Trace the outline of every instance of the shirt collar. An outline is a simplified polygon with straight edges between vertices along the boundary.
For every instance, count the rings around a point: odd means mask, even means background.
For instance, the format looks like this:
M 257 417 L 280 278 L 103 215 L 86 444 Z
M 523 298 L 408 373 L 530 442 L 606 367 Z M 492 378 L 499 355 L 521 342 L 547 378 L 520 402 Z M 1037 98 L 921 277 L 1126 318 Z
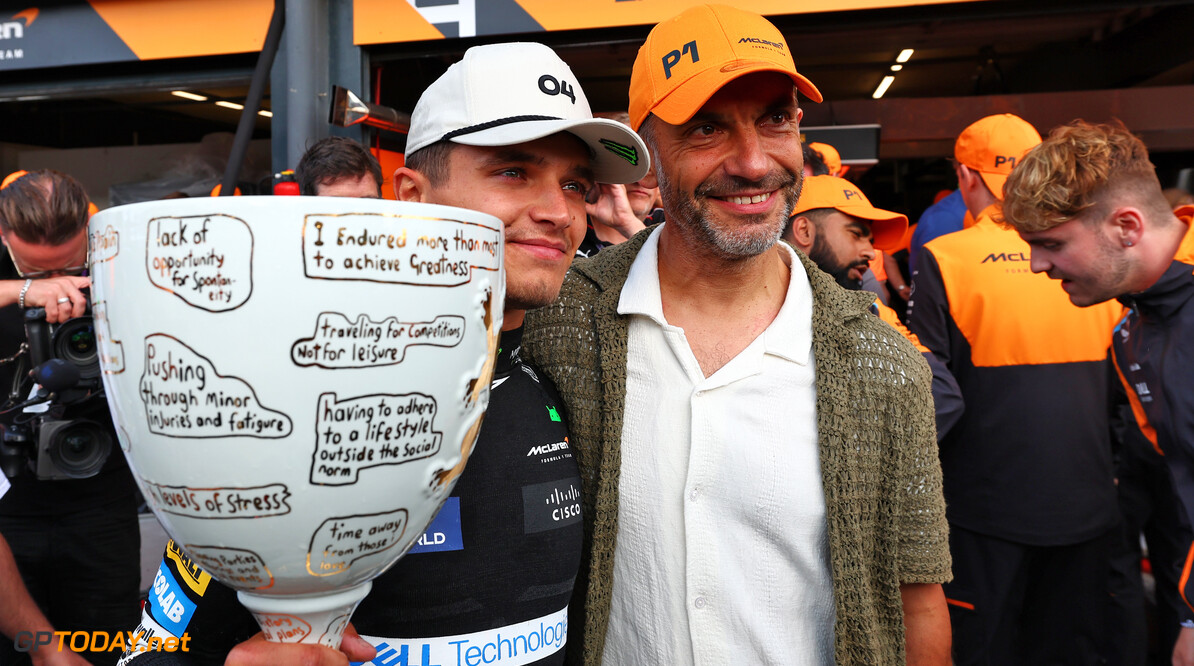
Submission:
M 650 234 L 631 266 L 620 295 L 617 311 L 622 315 L 638 314 L 649 317 L 662 327 L 668 326 L 663 313 L 658 268 L 658 253 L 659 235 L 664 225 L 658 225 Z
M 784 242 L 776 242 L 783 260 L 791 271 L 784 303 L 776 317 L 760 336 L 764 352 L 804 365 L 809 361 L 812 342 L 812 293 L 808 277 L 794 250 Z M 620 295 L 617 310 L 620 315 L 640 315 L 648 317 L 661 327 L 670 327 L 663 313 L 658 268 L 658 252 L 659 236 L 665 222 L 652 231 L 631 266 Z
M 812 321 L 813 309 L 811 285 L 802 263 L 796 255 L 796 250 L 782 241 L 777 243 L 783 252 L 781 256 L 790 269 L 790 277 L 784 303 L 776 318 L 764 332 L 767 353 L 773 354 L 802 365 L 809 361 L 812 342 Z

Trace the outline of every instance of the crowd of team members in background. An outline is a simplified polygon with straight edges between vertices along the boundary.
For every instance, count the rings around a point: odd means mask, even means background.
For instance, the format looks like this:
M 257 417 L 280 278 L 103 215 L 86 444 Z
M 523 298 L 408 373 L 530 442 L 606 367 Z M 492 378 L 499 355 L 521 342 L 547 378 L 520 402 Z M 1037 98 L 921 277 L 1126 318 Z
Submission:
M 499 367 L 523 379 L 493 405 L 480 440 L 497 452 L 519 423 L 535 422 L 526 404 L 563 404 L 577 461 L 551 473 L 579 480 L 586 498 L 583 549 L 580 526 L 533 546 L 556 553 L 552 593 L 513 611 L 518 591 L 460 574 L 528 548 L 526 536 L 497 529 L 473 534 L 482 545 L 471 557 L 428 568 L 410 556 L 391 571 L 354 618 L 372 645 L 444 639 L 571 615 L 568 663 L 717 662 L 717 643 L 749 642 L 755 624 L 776 611 L 708 583 L 689 597 L 686 574 L 650 560 L 675 563 L 702 548 L 668 529 L 713 502 L 713 516 L 743 500 L 727 494 L 709 499 L 645 450 L 635 429 L 668 422 L 681 407 L 642 367 L 674 371 L 657 357 L 678 325 L 692 367 L 682 357 L 669 381 L 692 381 L 695 395 L 725 388 L 704 383 L 734 370 L 753 342 L 699 322 L 701 296 L 724 296 L 718 289 L 679 291 L 677 275 L 696 283 L 750 261 L 746 284 L 782 286 L 757 337 L 764 340 L 775 329 L 803 343 L 769 341 L 766 354 L 816 360 L 816 392 L 797 394 L 795 412 L 817 425 L 792 456 L 782 448 L 759 455 L 777 455 L 778 468 L 802 459 L 815 478 L 810 522 L 821 526 L 794 536 L 782 527 L 715 517 L 747 536 L 765 564 L 791 559 L 764 548 L 765 541 L 785 542 L 804 573 L 794 644 L 754 646 L 751 659 L 778 663 L 798 653 L 807 663 L 1194 664 L 1194 612 L 1181 588 L 1193 537 L 1186 517 L 1194 508 L 1192 358 L 1178 335 L 1194 330 L 1190 194 L 1160 187 L 1144 146 L 1122 126 L 1078 122 L 1054 129 L 1043 142 L 1036 128 L 1010 113 L 978 119 L 959 135 L 953 155 L 958 184 L 910 225 L 905 214 L 873 207 L 832 146 L 791 140 L 800 116 L 793 91 L 819 102 L 817 89 L 796 72 L 790 56 L 765 56 L 766 63 L 688 84 L 650 70 L 674 22 L 701 35 L 710 17 L 738 29 L 784 38 L 760 17 L 727 8 L 696 8 L 655 29 L 636 63 L 629 114 L 547 108 L 558 100 L 515 99 L 481 81 L 497 67 L 509 72 L 550 68 L 563 80 L 568 67 L 541 45 L 478 47 L 428 89 L 414 114 L 406 166 L 394 175 L 398 199 L 479 207 L 506 221 L 511 295 Z M 875 459 L 880 476 L 901 484 L 894 496 L 874 491 L 879 523 L 894 500 L 927 522 L 878 528 L 843 527 L 839 492 L 826 472 L 865 430 L 876 450 L 899 449 L 899 457 Z M 248 640 L 256 628 L 228 591 L 213 583 L 193 601 L 197 656 L 257 664 L 329 656 Z M 384 175 L 366 148 L 344 137 L 316 142 L 295 168 L 302 195 L 381 197 Z M 924 416 L 929 388 L 905 393 L 822 364 L 834 354 L 823 343 L 823 312 L 868 313 L 863 324 L 841 324 L 858 347 L 841 358 L 891 366 L 917 384 L 930 377 L 937 445 L 922 436 L 932 430 L 892 422 Z M 723 148 L 717 168 L 701 186 L 730 204 L 698 204 L 675 147 L 688 140 L 675 132 L 693 118 L 705 119 L 716 134 L 750 136 L 757 148 Z M 51 318 L 77 316 L 84 277 L 0 283 L 0 305 L 46 305 Z M 531 473 L 520 469 L 505 489 L 494 481 L 513 472 L 508 461 L 472 461 L 454 496 L 460 497 L 466 521 L 502 522 L 476 506 L 476 496 L 515 490 Z M 29 571 L 20 570 L 49 620 L 25 598 L 0 607 L 0 630 L 87 622 L 54 614 Z M 504 104 L 502 117 L 569 119 L 543 128 L 514 120 L 494 133 L 491 119 L 437 113 L 473 93 Z M 423 590 L 469 581 L 460 603 L 484 589 L 485 612 L 470 615 L 426 603 Z M 651 171 L 615 163 L 575 129 L 604 133 L 654 158 Z M 23 279 L 40 247 L 60 240 L 24 236 L 0 215 L 0 232 Z M 558 238 L 563 257 L 547 266 L 518 254 L 531 235 Z M 486 171 L 499 162 L 529 184 L 499 202 Z M 827 386 L 850 386 L 853 421 L 833 427 Z M 1157 581 L 1151 637 L 1140 566 L 1144 534 L 1152 573 Z M 18 185 L 41 188 L 49 202 L 73 180 L 47 171 Z M 751 492 L 764 495 L 808 480 L 799 471 L 761 478 Z M 881 362 L 862 354 L 858 337 L 893 334 Z M 186 555 L 171 546 L 162 564 L 176 577 L 208 575 L 181 563 Z M 351 659 L 373 659 L 373 648 L 350 630 L 342 649 Z M 147 602 L 140 628 L 147 635 L 169 633 Z M 869 553 L 867 539 L 894 538 L 902 555 Z M 675 485 L 682 507 L 648 487 L 659 477 Z M 707 68 L 741 57 L 701 46 Z M 739 345 L 727 358 L 701 347 L 706 338 Z M 0 540 L 0 584 L 13 582 L 14 569 Z M 761 371 L 813 385 L 800 367 Z M 677 589 L 634 590 L 628 581 L 662 580 Z M 772 219 L 763 231 L 743 231 L 742 216 Z M 587 345 L 559 351 L 554 346 L 579 330 Z M 652 529 L 662 535 L 658 553 L 638 546 Z M 743 395 L 722 395 L 732 424 Z M 701 432 L 687 432 L 692 453 L 708 446 Z M 745 579 L 743 586 L 758 593 L 777 583 Z M 553 441 L 565 434 L 546 420 L 542 436 Z M 533 663 L 563 663 L 564 648 Z M 530 364 L 521 358 L 525 311 Z M 894 470 L 892 461 L 907 454 L 919 462 Z M 654 519 L 632 508 L 658 502 Z M 714 86 L 687 98 L 671 91 Z M 661 415 L 641 413 L 647 395 Z M 162 655 L 126 654 L 142 664 Z M 452 617 L 443 627 L 420 616 Z

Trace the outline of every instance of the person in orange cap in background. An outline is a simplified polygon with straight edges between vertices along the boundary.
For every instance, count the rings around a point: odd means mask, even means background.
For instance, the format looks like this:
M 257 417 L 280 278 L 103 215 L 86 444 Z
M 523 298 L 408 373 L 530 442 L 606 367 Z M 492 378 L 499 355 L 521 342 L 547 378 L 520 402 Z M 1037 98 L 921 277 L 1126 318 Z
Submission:
M 1059 284 L 1029 270 L 1030 245 L 998 223 L 1007 175 L 1041 139 L 1035 127 L 1013 114 L 985 116 L 965 129 L 955 143 L 956 172 L 962 197 L 977 222 L 971 227 L 927 242 L 913 278 L 908 327 L 949 367 L 961 388 L 967 409 L 940 446 L 955 579 L 947 585 L 957 664 L 1097 664 L 1103 660 L 1110 552 L 1118 538 L 1118 510 L 1111 455 L 1109 339 L 1123 308 L 1114 303 L 1082 310 L 1071 303 Z
M 906 244 L 901 242 L 895 242 L 882 248 L 876 245 L 868 266 L 871 273 L 863 277 L 863 289 L 875 292 L 879 297 L 882 304 L 886 306 L 891 302 L 892 290 L 902 300 L 906 301 L 910 294 L 910 287 L 904 279 L 897 262 L 892 256 L 894 252 L 905 248 Z M 819 157 L 830 176 L 844 178 L 850 167 L 843 164 L 840 154 L 834 146 L 819 142 L 810 142 L 806 146 Z
M 842 164 L 842 160 L 839 153 L 836 148 L 829 144 L 818 142 L 811 142 L 807 145 L 814 151 L 817 152 L 828 169 L 831 176 L 842 177 L 848 172 L 850 167 Z
M 819 267 L 847 289 L 858 290 L 862 288 L 862 276 L 876 251 L 891 250 L 899 247 L 905 235 L 908 220 L 903 214 L 875 208 L 856 185 L 841 178 L 824 175 L 806 178 L 799 200 L 782 238 L 805 254 Z M 964 407 L 960 389 L 948 368 L 903 325 L 895 311 L 876 300 L 872 307 L 872 312 L 891 325 L 921 351 L 933 372 L 933 394 L 937 423 L 937 435 L 939 442 L 962 415 Z
M 846 290 L 779 238 L 799 197 L 803 176 L 798 96 L 820 102 L 818 89 L 796 70 L 785 35 L 759 14 L 721 5 L 700 5 L 655 26 L 636 57 L 630 84 L 629 122 L 650 148 L 667 220 L 572 266 L 555 303 L 528 313 L 524 352 L 559 385 L 569 413 L 570 437 L 581 468 L 586 551 L 572 606 L 570 660 L 582 664 L 770 663 L 854 666 L 949 663 L 948 613 L 940 585 L 950 570 L 928 365 L 913 345 L 867 311 L 874 297 Z

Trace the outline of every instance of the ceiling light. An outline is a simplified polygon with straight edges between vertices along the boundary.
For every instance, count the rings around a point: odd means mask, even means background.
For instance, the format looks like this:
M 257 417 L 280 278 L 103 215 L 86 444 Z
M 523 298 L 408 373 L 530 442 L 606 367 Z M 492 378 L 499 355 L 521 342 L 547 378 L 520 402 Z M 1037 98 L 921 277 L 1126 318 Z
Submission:
M 893 65 L 892 65 L 890 69 L 894 72 L 898 72 L 902 70 L 903 66 L 904 65 L 897 64 Z
M 244 109 L 243 105 L 231 102 L 221 100 L 214 103 L 219 106 L 231 109 L 240 110 Z
M 914 53 L 914 49 L 903 49 L 897 57 L 896 60 L 897 63 L 904 63 L 908 61 Z
M 186 99 L 196 101 L 206 101 L 207 97 L 200 95 L 192 93 L 186 91 L 176 90 L 170 94 Z
M 888 75 L 884 77 L 872 95 L 873 99 L 880 99 L 885 93 L 893 82 L 896 77 Z
M 273 115 L 272 111 L 262 109 L 264 110 L 258 110 L 258 115 L 269 118 L 272 118 L 274 114 Z

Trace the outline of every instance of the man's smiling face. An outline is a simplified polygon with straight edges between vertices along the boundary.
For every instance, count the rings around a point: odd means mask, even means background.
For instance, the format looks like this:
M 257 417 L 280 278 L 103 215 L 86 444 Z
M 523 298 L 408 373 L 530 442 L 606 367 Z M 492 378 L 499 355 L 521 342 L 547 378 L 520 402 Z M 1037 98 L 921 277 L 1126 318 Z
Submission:
M 573 135 L 561 132 L 538 140 L 511 146 L 485 147 L 456 144 L 451 147 L 447 181 L 431 188 L 425 201 L 479 210 L 500 218 L 505 224 L 506 310 L 523 310 L 544 306 L 554 300 L 586 229 L 585 196 L 593 185 L 590 154 L 584 144 Z
M 745 75 L 723 86 L 688 122 L 673 126 L 651 117 L 648 122 L 656 159 L 656 172 L 668 217 L 714 254 L 729 258 L 755 256 L 771 248 L 778 239 L 799 196 L 803 175 L 799 131 L 800 112 L 795 97 L 796 88 L 788 76 L 773 71 Z

